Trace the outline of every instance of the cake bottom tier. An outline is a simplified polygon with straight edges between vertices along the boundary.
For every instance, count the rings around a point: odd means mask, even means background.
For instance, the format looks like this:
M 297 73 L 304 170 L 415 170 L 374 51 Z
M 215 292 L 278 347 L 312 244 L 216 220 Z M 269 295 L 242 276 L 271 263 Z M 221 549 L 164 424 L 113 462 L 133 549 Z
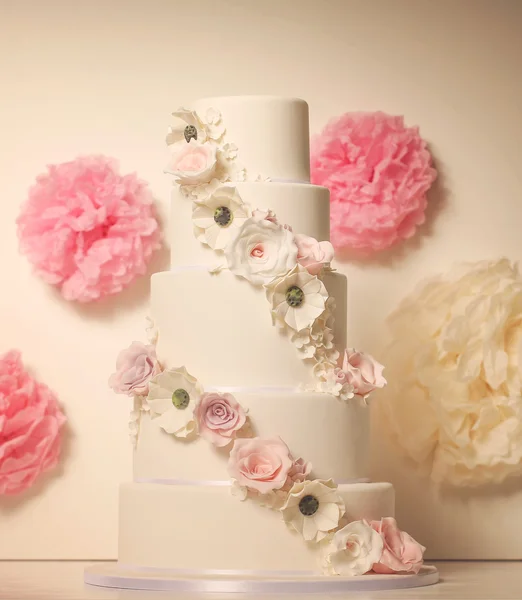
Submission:
M 139 483 L 128 483 L 120 487 L 119 538 L 119 562 L 126 566 L 198 571 L 211 569 L 228 570 L 319 572 L 317 544 L 305 542 L 300 534 L 290 530 L 283 521 L 279 512 L 263 507 L 251 500 L 241 501 L 230 493 L 230 487 L 166 485 Z M 394 516 L 394 491 L 391 483 L 353 483 L 339 486 L 338 490 L 346 505 L 346 515 L 350 520 L 365 519 L 379 519 L 385 516 Z

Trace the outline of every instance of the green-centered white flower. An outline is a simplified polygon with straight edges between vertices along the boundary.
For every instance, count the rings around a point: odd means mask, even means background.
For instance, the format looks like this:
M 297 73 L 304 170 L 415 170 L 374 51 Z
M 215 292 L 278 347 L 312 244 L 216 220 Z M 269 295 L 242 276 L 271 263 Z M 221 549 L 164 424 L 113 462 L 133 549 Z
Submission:
M 323 314 L 328 297 L 328 293 L 322 281 L 302 267 L 298 264 L 290 273 L 275 280 L 266 286 L 268 299 L 272 302 L 272 313 L 275 319 L 285 323 L 289 327 L 298 332 L 311 327 L 319 316 Z
M 244 203 L 235 187 L 227 186 L 221 186 L 213 192 L 210 196 L 194 206 L 192 219 L 194 227 L 194 233 L 199 241 L 209 246 L 215 250 L 224 250 L 231 238 L 249 217 L 250 213 L 248 206 Z
M 168 433 L 178 437 L 185 438 L 195 431 L 196 425 L 193 416 L 194 409 L 203 391 L 202 387 L 196 379 L 188 373 L 184 367 L 164 371 L 155 376 L 149 383 L 149 392 L 147 401 L 153 421 Z
M 339 522 L 345 511 L 344 502 L 337 491 L 337 485 L 331 480 L 320 480 L 297 482 L 291 488 L 285 503 L 281 509 L 284 521 L 293 529 L 302 534 L 305 540 L 317 542 L 325 538 L 327 534 L 338 526 Z

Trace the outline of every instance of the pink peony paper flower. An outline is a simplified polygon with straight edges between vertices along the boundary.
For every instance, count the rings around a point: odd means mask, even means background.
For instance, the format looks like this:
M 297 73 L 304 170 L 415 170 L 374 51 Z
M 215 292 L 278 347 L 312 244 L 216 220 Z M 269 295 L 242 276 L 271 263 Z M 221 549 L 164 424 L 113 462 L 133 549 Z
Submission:
M 345 350 L 342 362 L 342 366 L 335 369 L 334 373 L 337 382 L 343 385 L 348 384 L 353 387 L 354 393 L 365 398 L 376 389 L 384 387 L 387 383 L 382 373 L 385 367 L 379 363 L 370 355 L 352 348 Z
M 382 250 L 414 235 L 417 226 L 424 222 L 427 203 L 426 193 L 435 179 L 436 174 L 426 142 L 421 138 L 417 127 L 405 127 L 403 117 L 374 112 L 370 113 L 347 113 L 330 121 L 321 134 L 312 140 L 311 159 L 311 182 L 329 188 L 331 197 L 331 239 L 336 249 L 354 249 L 366 252 Z
M 384 545 L 382 555 L 379 561 L 373 565 L 373 571 L 380 574 L 405 573 L 413 573 L 417 574 L 421 569 L 423 562 L 423 555 L 426 549 L 409 535 L 398 528 L 396 520 L 390 516 L 377 521 L 371 521 L 370 526 L 382 536 Z
M 125 394 L 130 396 L 147 394 L 149 389 L 149 382 L 161 369 L 156 357 L 155 347 L 152 345 L 145 345 L 140 342 L 133 342 L 128 348 L 120 352 L 116 364 L 116 372 L 112 374 L 109 380 L 109 385 L 117 394 Z
M 327 264 L 331 263 L 334 257 L 334 249 L 332 245 L 329 241 L 318 242 L 315 238 L 307 236 L 303 234 L 295 234 L 295 242 L 298 249 L 297 262 L 306 268 L 311 275 L 318 275 Z
M 206 439 L 210 442 L 219 447 L 227 446 L 236 436 L 238 431 L 245 425 L 246 419 L 246 412 L 230 393 L 221 394 L 212 392 L 202 395 L 194 411 L 194 416 L 198 425 L 199 435 Z
M 230 475 L 238 484 L 263 494 L 283 487 L 287 479 L 289 472 L 293 465 L 293 461 L 288 448 L 284 442 L 279 438 L 265 439 L 257 437 L 250 439 L 236 439 L 229 458 L 228 469 Z
M 0 357 L 0 494 L 14 494 L 19 493 L 30 487 L 39 475 L 55 467 L 59 459 L 61 444 L 61 429 L 66 420 L 60 408 L 56 397 L 48 387 L 32 378 L 25 369 L 19 352 L 13 350 Z
M 147 264 L 154 250 L 160 247 L 159 225 L 154 215 L 152 195 L 146 184 L 134 174 L 120 176 L 115 161 L 102 156 L 88 156 L 61 164 L 48 166 L 48 173 L 39 175 L 17 220 L 20 248 L 34 266 L 36 272 L 48 283 L 59 286 L 64 299 L 85 302 L 96 300 L 106 295 L 118 293 L 138 276 L 145 274 Z

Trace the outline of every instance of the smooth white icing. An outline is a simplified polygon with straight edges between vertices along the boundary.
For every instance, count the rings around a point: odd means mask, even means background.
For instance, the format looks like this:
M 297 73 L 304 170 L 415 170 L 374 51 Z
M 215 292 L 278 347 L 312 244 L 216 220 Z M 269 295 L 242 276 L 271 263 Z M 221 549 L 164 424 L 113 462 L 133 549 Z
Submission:
M 289 530 L 278 513 L 249 500 L 242 502 L 230 494 L 229 488 L 147 484 L 123 484 L 120 489 L 120 519 L 119 562 L 124 565 L 197 570 L 210 569 L 294 570 L 319 572 L 317 545 L 305 543 L 300 535 Z M 372 520 L 394 515 L 394 489 L 389 483 L 339 485 L 339 492 L 345 503 L 347 516 L 352 520 L 364 518 Z
M 253 211 L 257 208 L 272 209 L 281 223 L 291 225 L 295 232 L 311 236 L 321 241 L 329 239 L 329 191 L 325 188 L 308 184 L 295 184 L 239 182 L 233 184 L 237 189 L 242 199 Z M 222 252 L 216 253 L 216 251 L 197 240 L 194 234 L 192 220 L 193 203 L 176 188 L 172 192 L 169 234 L 172 267 L 200 264 L 213 264 L 226 261 Z
M 183 365 L 206 386 L 296 386 L 315 383 L 311 365 L 301 360 L 287 333 L 279 330 L 272 323 L 270 305 L 262 289 L 254 287 L 246 281 L 226 271 L 213 275 L 203 269 L 194 271 L 154 273 L 151 280 L 151 315 L 158 330 L 157 355 L 162 364 L 174 367 Z M 324 282 L 330 294 L 336 299 L 335 326 L 334 331 L 336 342 L 342 349 L 346 342 L 346 277 L 335 273 L 325 273 Z
M 293 98 L 285 98 L 270 96 L 232 96 L 205 98 L 192 103 L 190 108 L 203 116 L 209 108 L 220 110 L 226 131 L 225 141 L 236 145 L 238 149 L 238 160 L 246 169 L 248 179 L 254 179 L 259 175 L 266 177 L 308 182 L 310 178 L 309 133 L 309 122 L 308 105 L 304 100 Z
M 314 477 L 341 480 L 367 478 L 369 410 L 362 403 L 355 401 L 345 404 L 333 396 L 311 392 L 291 393 L 235 393 L 234 396 L 249 413 L 254 434 L 263 437 L 280 436 L 290 448 L 294 458 L 301 458 L 312 463 Z M 145 413 L 141 418 L 138 442 L 134 456 L 134 480 L 156 479 L 213 480 L 228 480 L 227 464 L 229 448 L 216 448 L 201 437 L 189 442 L 167 434 Z

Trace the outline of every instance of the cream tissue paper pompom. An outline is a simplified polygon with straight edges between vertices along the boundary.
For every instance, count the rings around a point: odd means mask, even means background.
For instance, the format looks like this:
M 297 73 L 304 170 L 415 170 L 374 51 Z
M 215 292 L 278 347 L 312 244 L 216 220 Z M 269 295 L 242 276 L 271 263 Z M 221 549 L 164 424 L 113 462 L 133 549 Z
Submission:
M 510 476 L 522 475 L 522 279 L 516 265 L 505 259 L 456 266 L 449 274 L 436 277 L 425 282 L 405 300 L 388 318 L 392 342 L 385 354 L 389 385 L 381 404 L 393 436 L 410 458 L 420 465 L 428 468 L 434 481 L 459 486 L 471 486 L 500 483 Z

